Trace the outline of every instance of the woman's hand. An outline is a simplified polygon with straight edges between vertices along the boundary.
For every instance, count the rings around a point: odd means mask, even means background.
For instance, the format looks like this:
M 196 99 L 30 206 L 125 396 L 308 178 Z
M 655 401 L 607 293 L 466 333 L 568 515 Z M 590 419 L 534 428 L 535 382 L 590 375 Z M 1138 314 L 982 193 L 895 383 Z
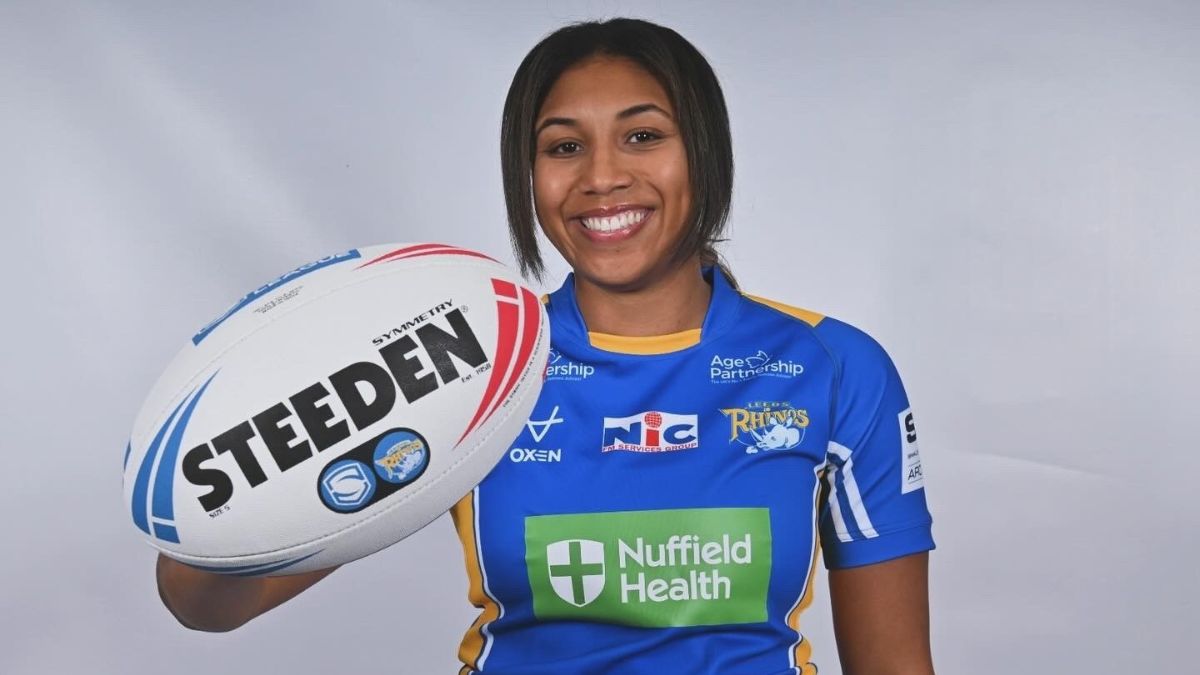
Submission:
M 928 584 L 928 553 L 919 553 L 876 564 L 830 571 L 829 578 L 834 625 L 840 659 L 845 675 L 933 675 L 929 633 Z
M 230 631 L 299 594 L 332 572 L 336 567 L 296 575 L 273 577 L 239 577 L 206 572 L 189 566 L 159 554 L 156 573 L 160 597 L 167 608 L 183 626 L 196 630 L 214 632 Z

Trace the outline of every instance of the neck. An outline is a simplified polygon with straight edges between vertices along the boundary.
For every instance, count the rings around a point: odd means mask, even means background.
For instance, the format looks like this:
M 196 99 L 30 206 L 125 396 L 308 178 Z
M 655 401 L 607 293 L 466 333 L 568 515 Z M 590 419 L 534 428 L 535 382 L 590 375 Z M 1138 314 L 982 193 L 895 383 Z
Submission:
M 674 267 L 653 283 L 640 288 L 618 290 L 597 285 L 577 277 L 575 281 L 576 300 L 588 330 L 593 332 L 632 337 L 663 335 L 701 327 L 710 301 L 712 290 L 701 274 L 701 265 L 697 257 Z

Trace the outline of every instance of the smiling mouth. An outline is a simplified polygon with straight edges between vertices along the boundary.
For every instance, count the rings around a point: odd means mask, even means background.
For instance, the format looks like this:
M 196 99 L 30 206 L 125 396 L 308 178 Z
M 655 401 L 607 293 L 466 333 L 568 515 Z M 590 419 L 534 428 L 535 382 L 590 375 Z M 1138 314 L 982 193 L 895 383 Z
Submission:
M 642 223 L 651 213 L 651 209 L 638 208 L 625 211 L 611 216 L 595 217 L 583 217 L 578 220 L 590 231 L 607 234 L 631 229 Z

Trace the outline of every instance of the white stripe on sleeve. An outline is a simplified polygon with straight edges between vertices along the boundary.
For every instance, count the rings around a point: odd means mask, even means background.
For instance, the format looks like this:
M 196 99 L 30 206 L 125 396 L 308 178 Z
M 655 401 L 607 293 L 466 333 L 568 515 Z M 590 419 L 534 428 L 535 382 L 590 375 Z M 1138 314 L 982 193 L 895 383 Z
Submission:
M 843 483 L 856 525 L 867 539 L 878 537 L 868 514 L 852 471 L 853 460 L 851 450 L 831 440 L 828 447 L 831 452 L 843 461 L 842 469 Z M 831 497 L 836 498 L 836 492 L 832 492 Z M 831 487 L 833 475 L 831 471 Z M 836 500 L 833 505 L 837 508 Z
M 841 510 L 836 483 L 837 466 L 829 462 L 826 475 L 830 491 L 828 499 L 831 509 L 831 513 L 834 523 L 834 529 L 839 541 L 846 542 L 852 541 Z

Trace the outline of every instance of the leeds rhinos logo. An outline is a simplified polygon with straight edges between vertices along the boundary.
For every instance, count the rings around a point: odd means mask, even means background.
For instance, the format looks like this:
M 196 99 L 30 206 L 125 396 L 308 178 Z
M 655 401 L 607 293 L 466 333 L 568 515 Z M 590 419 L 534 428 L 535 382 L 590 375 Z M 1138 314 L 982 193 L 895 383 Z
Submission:
M 788 450 L 799 446 L 810 423 L 806 409 L 796 409 L 788 402 L 752 402 L 741 408 L 720 409 L 730 420 L 730 443 L 738 442 L 745 448 L 745 452 L 752 454 L 762 450 Z
M 796 361 L 776 358 L 759 349 L 754 355 L 739 357 L 725 357 L 717 353 L 712 357 L 709 367 L 711 381 L 715 383 L 726 383 L 746 381 L 759 376 L 790 378 L 800 375 L 804 370 L 804 366 Z

